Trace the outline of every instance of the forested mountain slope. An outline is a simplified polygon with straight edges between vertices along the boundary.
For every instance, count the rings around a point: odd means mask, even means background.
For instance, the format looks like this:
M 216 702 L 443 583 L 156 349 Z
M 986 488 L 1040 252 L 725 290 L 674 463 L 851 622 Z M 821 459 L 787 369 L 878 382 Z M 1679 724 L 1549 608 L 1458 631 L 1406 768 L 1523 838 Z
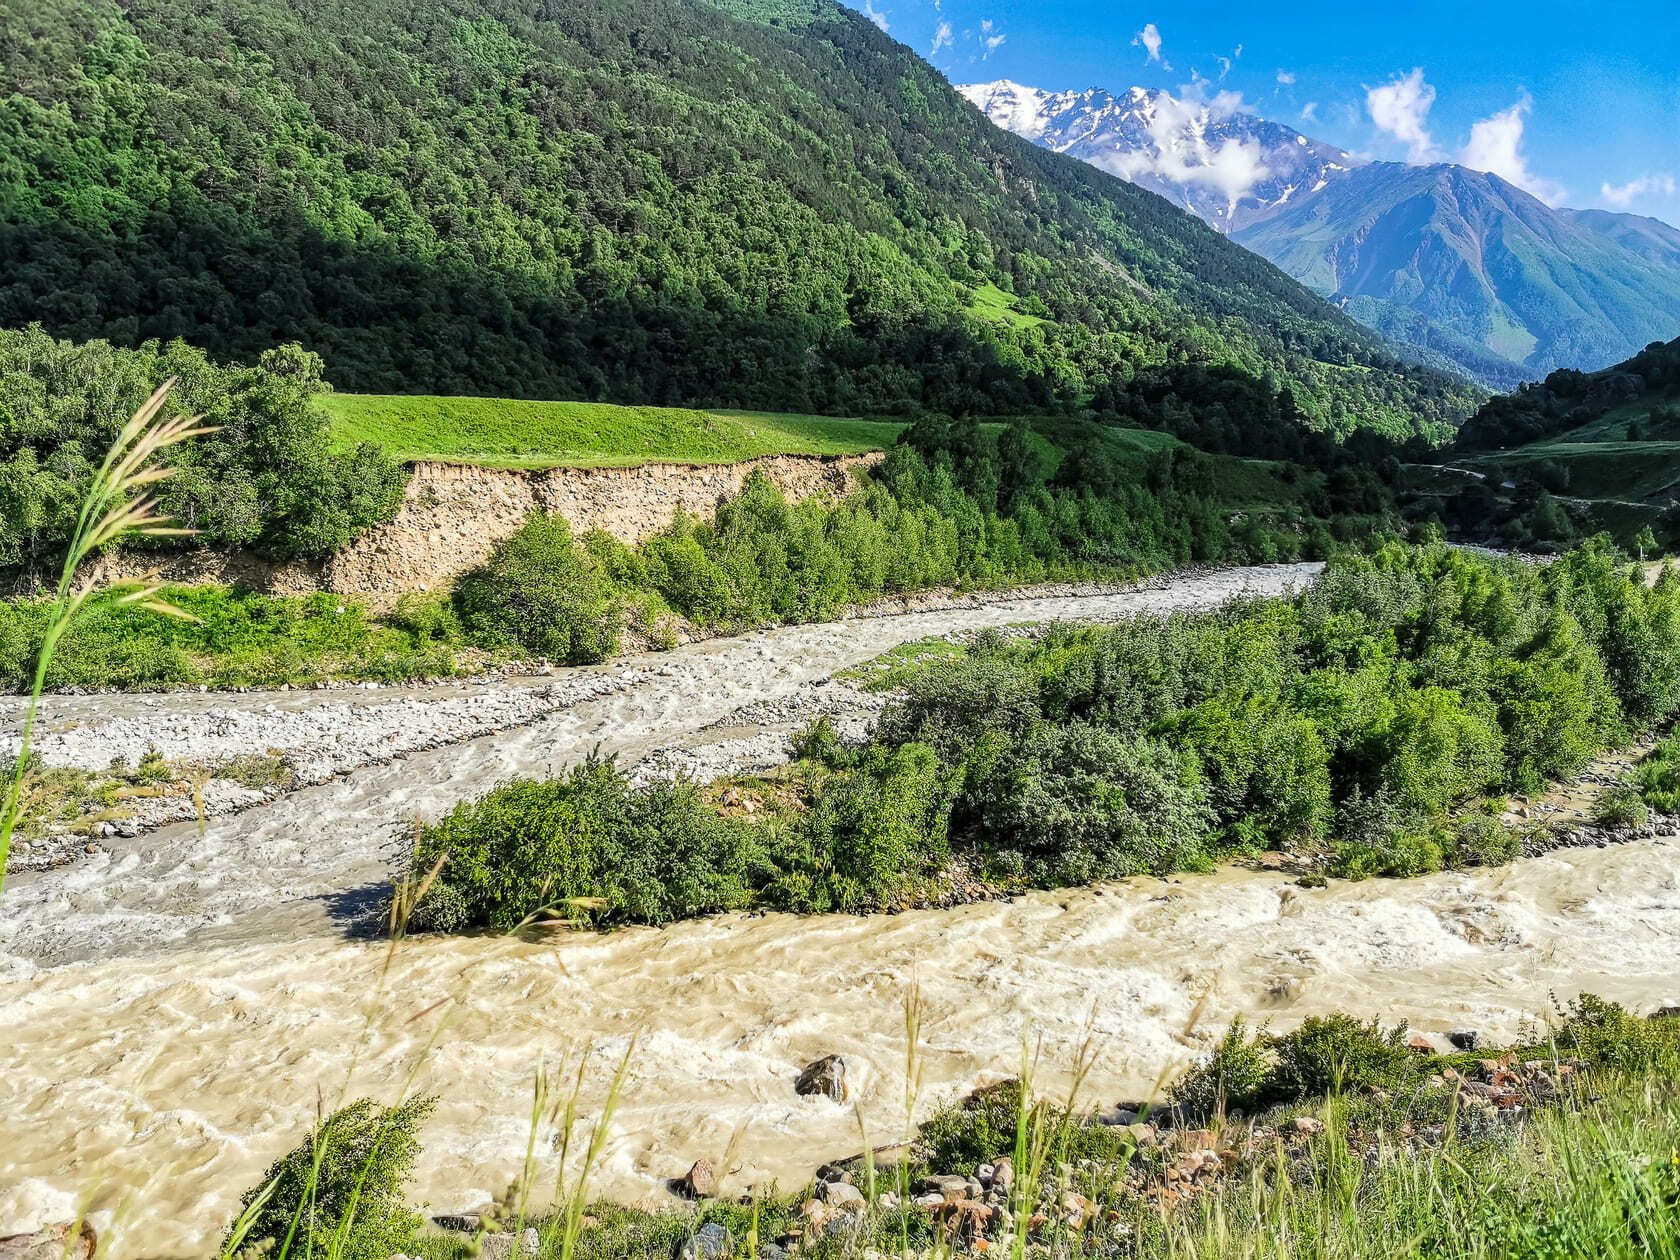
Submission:
M 44 0 L 0 15 L 0 327 L 35 320 L 68 337 L 183 337 L 218 354 L 248 358 L 292 338 L 325 356 L 327 375 L 344 389 L 589 398 L 835 412 L 1030 409 L 1194 364 L 1230 363 L 1291 392 L 1304 420 L 1321 428 L 1443 432 L 1474 401 L 1457 381 L 1399 363 L 1380 341 L 1274 268 L 1153 195 L 993 128 L 930 67 L 858 15 L 822 0 L 364 0 Z

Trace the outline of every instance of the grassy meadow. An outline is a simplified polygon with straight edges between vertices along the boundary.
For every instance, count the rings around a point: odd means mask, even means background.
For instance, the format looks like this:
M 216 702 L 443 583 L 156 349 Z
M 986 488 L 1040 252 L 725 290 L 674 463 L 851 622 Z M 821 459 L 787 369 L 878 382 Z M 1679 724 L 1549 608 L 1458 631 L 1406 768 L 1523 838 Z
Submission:
M 324 395 L 319 402 L 330 417 L 334 444 L 347 449 L 371 441 L 401 460 L 441 460 L 511 468 L 632 466 L 648 462 L 707 464 L 735 462 L 773 454 L 828 456 L 857 454 L 890 446 L 904 426 L 900 422 L 791 414 L 471 397 L 341 394 Z

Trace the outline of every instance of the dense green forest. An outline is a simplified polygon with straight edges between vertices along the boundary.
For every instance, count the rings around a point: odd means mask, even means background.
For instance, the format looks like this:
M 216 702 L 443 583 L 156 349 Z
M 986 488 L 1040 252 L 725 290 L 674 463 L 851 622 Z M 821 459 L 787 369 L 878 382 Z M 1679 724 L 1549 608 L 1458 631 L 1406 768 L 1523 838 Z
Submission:
M 71 536 L 95 470 L 132 414 L 164 379 L 178 378 L 168 406 L 185 414 L 198 414 L 217 431 L 172 451 L 173 476 L 156 488 L 162 511 L 211 546 L 246 547 L 277 558 L 321 555 L 347 543 L 356 532 L 395 509 L 406 475 L 396 461 L 378 446 L 362 442 L 338 454 L 332 449 L 330 423 L 316 402 L 325 389 L 319 357 L 294 345 L 266 349 L 251 367 L 215 364 L 200 350 L 179 341 L 163 346 L 151 341 L 132 351 L 99 341 L 77 344 L 52 338 L 37 327 L 0 331 L 0 571 L 51 568 Z
M 1633 430 L 1625 432 L 1628 439 L 1680 437 L 1680 340 L 1654 342 L 1628 360 L 1594 373 L 1560 368 L 1540 382 L 1526 384 L 1511 393 L 1490 398 L 1462 428 L 1455 443 L 1461 451 L 1479 451 L 1520 446 L 1593 424 L 1616 411 L 1627 411 Z M 1640 424 L 1643 414 L 1652 412 L 1649 423 Z
M 1179 373 L 1228 364 L 1290 396 L 1291 415 L 1320 430 L 1445 434 L 1474 404 L 1473 392 L 1453 378 L 1400 363 L 1382 342 L 1263 261 L 1153 195 L 993 128 L 929 66 L 857 14 L 824 1 L 621 0 L 560 6 L 533 0 L 194 0 L 49 0 L 0 15 L 0 326 L 40 320 L 55 334 L 130 343 L 179 336 L 219 357 L 251 361 L 291 340 L 320 355 L 339 388 L 734 406 L 832 413 L 1017 412 L 1124 394 L 1138 378 L 1160 396 Z

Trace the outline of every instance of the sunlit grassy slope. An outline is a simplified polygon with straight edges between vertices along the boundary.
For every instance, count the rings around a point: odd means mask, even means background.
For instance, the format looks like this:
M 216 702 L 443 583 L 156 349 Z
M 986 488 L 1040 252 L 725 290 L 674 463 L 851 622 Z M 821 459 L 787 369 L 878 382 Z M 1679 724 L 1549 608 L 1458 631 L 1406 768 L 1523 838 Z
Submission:
M 662 461 L 698 464 L 733 462 L 771 454 L 838 455 L 861 453 L 891 445 L 904 425 L 898 422 L 802 415 L 467 397 L 331 394 L 321 399 L 340 446 L 371 440 L 403 459 L 435 459 L 500 467 L 623 466 Z
M 429 459 L 510 468 L 631 466 L 647 462 L 726 463 L 772 454 L 843 455 L 883 449 L 896 442 L 904 422 L 805 415 L 467 397 L 338 394 L 324 395 L 321 404 L 332 419 L 335 442 L 342 447 L 371 440 L 403 459 Z M 1150 454 L 1182 444 L 1172 435 L 1153 430 L 1096 426 L 1081 420 L 1040 418 L 1031 422 L 1043 474 L 1049 478 L 1076 441 L 1096 431 L 1111 445 L 1119 462 L 1141 481 Z M 1279 505 L 1299 499 L 1303 486 L 1282 483 L 1275 464 L 1215 455 L 1217 493 L 1231 507 Z M 995 433 L 1004 427 L 1000 420 L 982 425 Z

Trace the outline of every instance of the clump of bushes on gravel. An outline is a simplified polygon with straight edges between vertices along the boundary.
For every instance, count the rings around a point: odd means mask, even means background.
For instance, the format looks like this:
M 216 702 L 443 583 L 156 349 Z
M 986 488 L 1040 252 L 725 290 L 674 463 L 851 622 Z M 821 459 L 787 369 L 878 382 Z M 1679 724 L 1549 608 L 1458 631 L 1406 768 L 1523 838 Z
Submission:
M 1606 543 L 1589 544 L 1542 568 L 1442 548 L 1393 545 L 1335 559 L 1322 579 L 1299 597 L 1104 629 L 1053 629 L 1035 641 L 977 640 L 959 660 L 934 660 L 910 678 L 879 724 L 878 740 L 927 742 L 962 778 L 953 810 L 953 845 L 976 847 L 1001 870 L 1038 882 L 1065 883 L 1137 871 L 1197 868 L 1220 856 L 1275 848 L 1328 857 L 1331 872 L 1350 877 L 1417 874 L 1449 864 L 1468 866 L 1506 861 L 1522 840 L 1475 801 L 1571 775 L 1634 730 L 1680 712 L 1680 580 L 1671 574 L 1649 589 Z M 1666 786 L 1669 763 L 1657 755 L 1642 770 L 1647 799 Z
M 1671 575 L 1648 589 L 1606 544 L 1582 547 L 1542 569 L 1447 548 L 1392 545 L 1335 560 L 1322 580 L 1300 596 L 1100 629 L 1054 628 L 1035 641 L 981 635 L 959 656 L 927 657 L 907 669 L 869 747 L 849 750 L 820 728 L 802 742 L 811 787 L 805 809 L 752 824 L 717 817 L 690 787 L 632 789 L 609 763 L 592 763 L 555 784 L 510 784 L 427 831 L 416 858 L 421 868 L 448 852 L 440 899 L 421 916 L 509 927 L 549 901 L 598 899 L 597 922 L 650 922 L 754 904 L 813 911 L 880 906 L 937 874 L 955 852 L 997 884 L 1061 886 L 1138 873 L 1204 868 L 1222 856 L 1280 849 L 1321 860 L 1331 873 L 1357 878 L 1506 862 L 1520 850 L 1522 835 L 1499 822 L 1497 796 L 1569 775 L 1631 730 L 1680 711 L 1680 581 Z M 1673 753 L 1660 753 L 1642 771 L 1646 792 L 1663 790 Z
M 820 785 L 811 807 L 781 810 L 759 820 L 725 816 L 686 781 L 633 785 L 610 758 L 592 757 L 556 781 L 510 780 L 421 831 L 412 860 L 417 879 L 443 863 L 407 922 L 410 930 L 452 930 L 475 925 L 511 930 L 535 916 L 567 917 L 599 924 L 656 923 L 756 905 L 810 912 L 873 908 L 939 872 L 947 858 L 946 827 L 953 784 L 930 749 L 912 744 L 892 750 L 872 750 L 839 769 L 818 771 Z

